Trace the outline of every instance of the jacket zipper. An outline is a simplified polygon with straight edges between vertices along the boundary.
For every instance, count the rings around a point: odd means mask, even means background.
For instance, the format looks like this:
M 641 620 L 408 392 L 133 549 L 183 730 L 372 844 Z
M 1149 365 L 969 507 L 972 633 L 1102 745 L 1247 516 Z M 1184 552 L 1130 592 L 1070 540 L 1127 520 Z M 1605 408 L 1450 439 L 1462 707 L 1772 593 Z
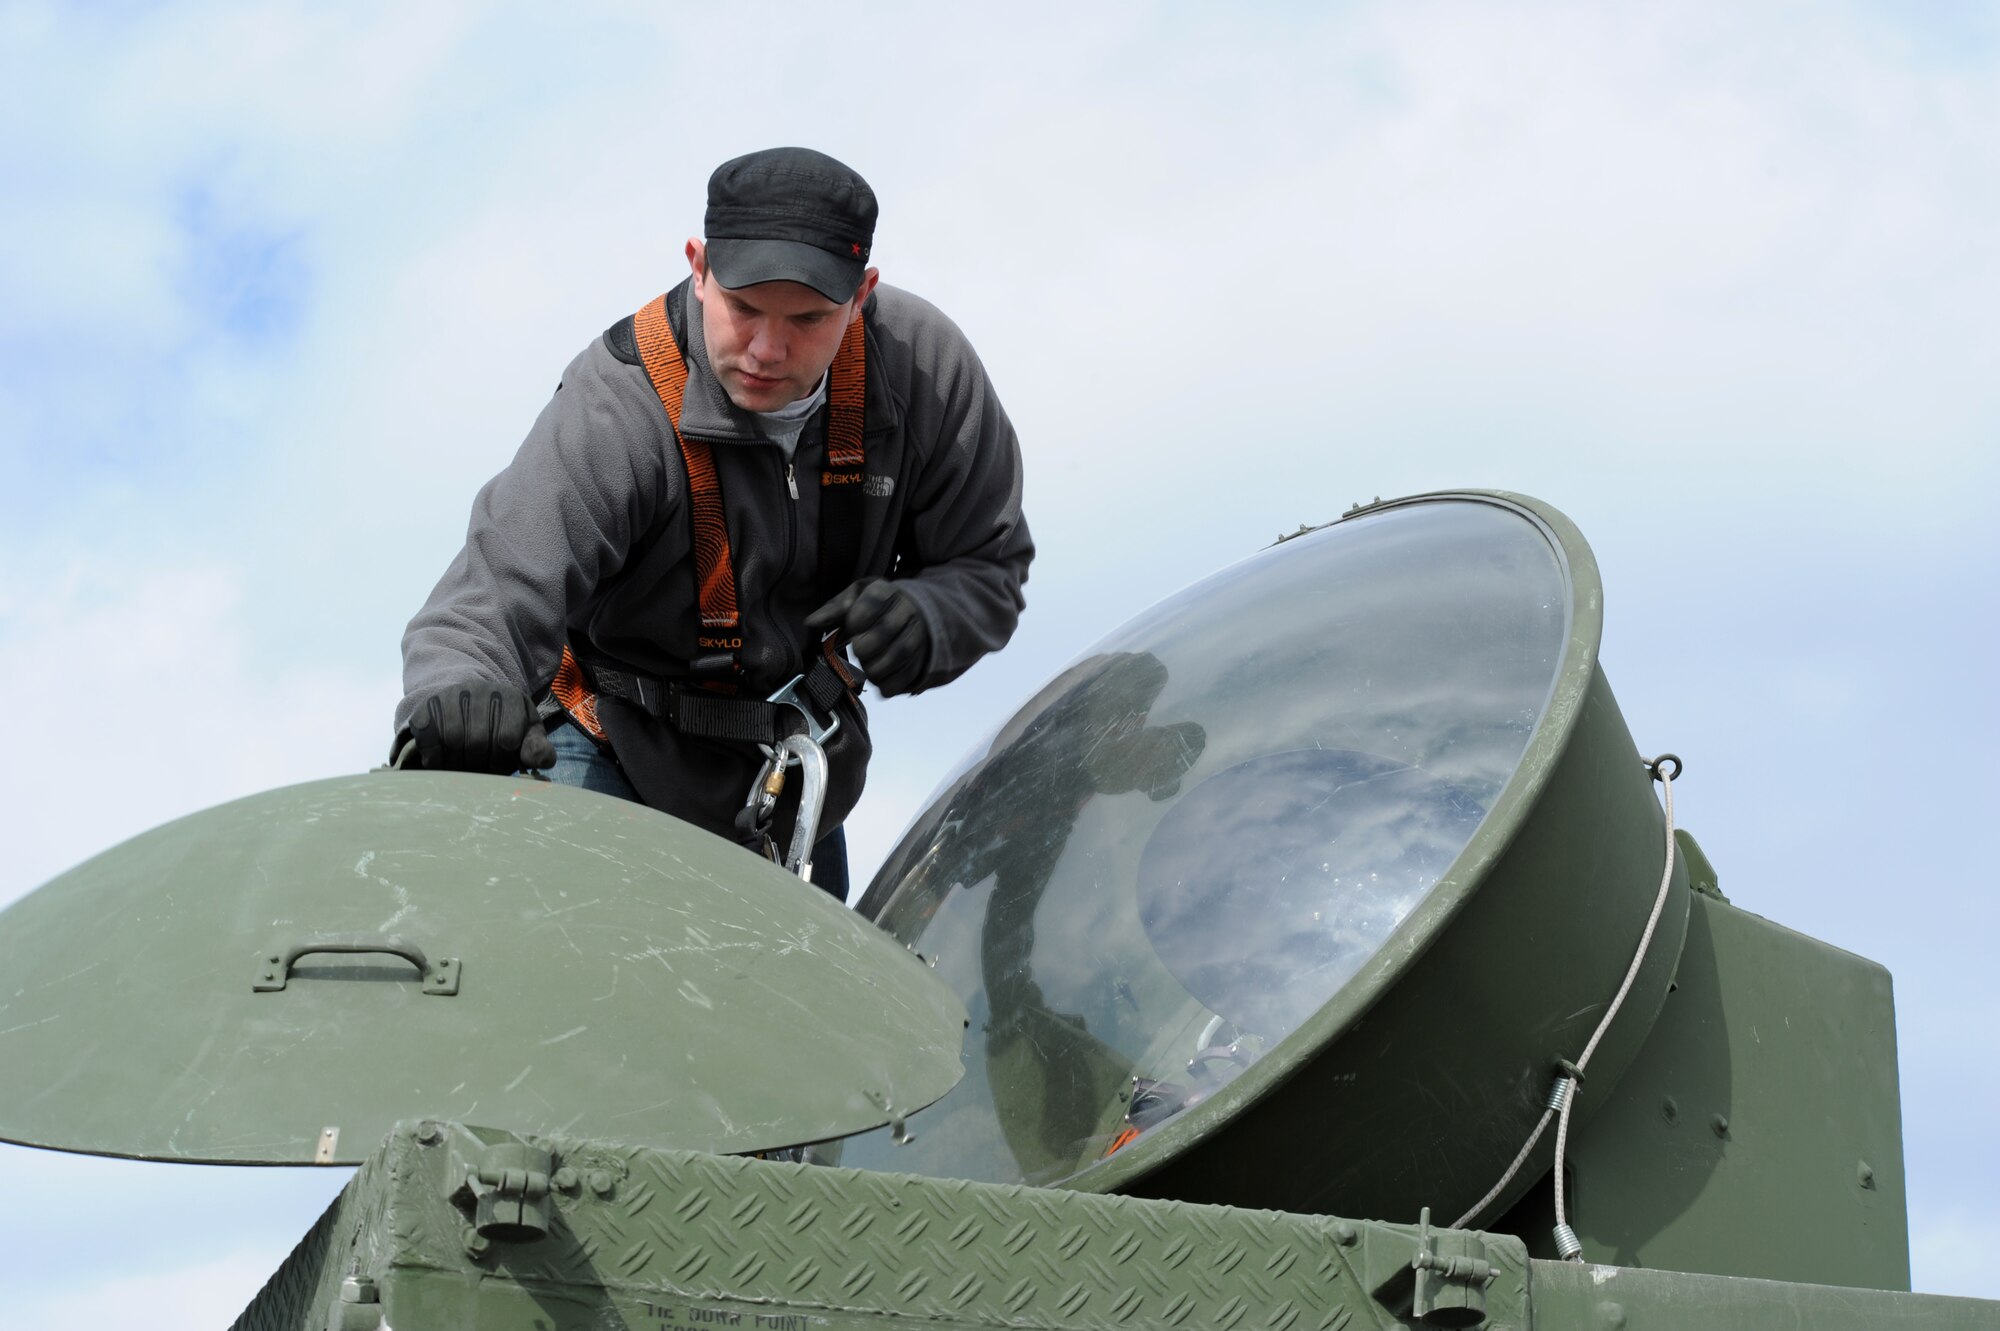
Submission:
M 788 512 L 786 556 L 777 581 L 772 590 L 773 597 L 788 583 L 797 554 L 799 516 L 797 502 L 800 498 L 796 480 L 795 456 L 783 455 L 783 468 L 787 489 L 794 503 Z M 786 651 L 793 659 L 801 655 L 799 645 L 791 641 L 791 636 L 782 624 L 782 617 L 773 615 L 772 622 L 778 627 Z M 783 452 L 773 443 L 772 448 Z

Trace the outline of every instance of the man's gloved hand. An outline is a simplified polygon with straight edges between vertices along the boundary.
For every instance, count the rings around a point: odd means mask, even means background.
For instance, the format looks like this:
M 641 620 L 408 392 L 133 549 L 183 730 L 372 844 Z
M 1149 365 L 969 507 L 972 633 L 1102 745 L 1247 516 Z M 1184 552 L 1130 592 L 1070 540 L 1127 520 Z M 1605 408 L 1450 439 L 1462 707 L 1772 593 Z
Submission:
M 866 578 L 856 581 L 806 618 L 806 627 L 817 634 L 840 628 L 861 667 L 885 696 L 910 691 L 928 666 L 931 645 L 929 631 L 913 597 L 893 579 Z
M 419 698 L 408 725 L 424 769 L 453 770 L 508 774 L 523 768 L 552 768 L 557 758 L 533 703 L 514 686 L 483 680 L 473 680 L 439 687 Z

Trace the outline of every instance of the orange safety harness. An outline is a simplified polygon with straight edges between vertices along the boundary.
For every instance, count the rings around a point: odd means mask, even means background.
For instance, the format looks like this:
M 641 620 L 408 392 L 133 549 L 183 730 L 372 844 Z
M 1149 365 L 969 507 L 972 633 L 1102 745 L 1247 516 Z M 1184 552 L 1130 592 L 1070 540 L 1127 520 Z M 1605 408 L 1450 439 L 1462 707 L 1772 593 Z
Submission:
M 625 699 L 693 734 L 770 743 L 798 730 L 798 707 L 735 697 L 742 641 L 736 579 L 720 486 L 710 444 L 683 434 L 680 423 L 689 370 L 672 331 L 663 294 L 634 316 L 634 338 L 641 363 L 666 412 L 684 462 L 693 535 L 695 588 L 700 623 L 697 644 L 708 653 L 693 661 L 694 685 L 707 695 L 595 661 L 586 668 L 566 644 L 550 691 L 580 728 L 604 743 L 597 702 L 600 694 Z M 864 462 L 865 334 L 862 318 L 851 319 L 829 372 L 828 459 L 823 473 L 820 512 L 822 586 L 828 597 L 854 575 L 858 559 Z M 839 642 L 830 636 L 807 664 L 800 685 L 816 706 L 828 714 L 841 694 L 853 695 L 860 683 L 840 655 Z

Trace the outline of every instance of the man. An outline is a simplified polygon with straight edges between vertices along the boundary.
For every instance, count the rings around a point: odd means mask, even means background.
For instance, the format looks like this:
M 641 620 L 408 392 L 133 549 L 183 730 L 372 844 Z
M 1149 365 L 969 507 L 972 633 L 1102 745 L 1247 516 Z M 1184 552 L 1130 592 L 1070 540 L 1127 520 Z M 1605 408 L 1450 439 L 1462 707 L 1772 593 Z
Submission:
M 1013 633 L 1034 548 L 1020 509 L 1021 465 L 1016 437 L 976 356 L 958 329 L 926 302 L 879 283 L 868 262 L 878 207 L 871 189 L 849 167 L 811 150 L 784 147 L 733 159 L 710 177 L 704 239 L 686 242 L 690 278 L 595 340 L 573 362 L 512 463 L 478 493 L 465 546 L 407 629 L 397 745 L 427 767 L 498 772 L 551 767 L 553 778 L 636 799 L 738 841 L 788 843 L 800 783 L 794 777 L 774 811 L 745 807 L 774 739 L 838 721 L 825 746 L 831 770 L 820 831 L 836 829 L 860 794 L 871 745 L 843 642 L 885 697 L 948 683 Z M 844 841 L 833 831 L 815 852 L 816 882 L 845 897 Z M 765 701 L 795 679 L 800 706 Z

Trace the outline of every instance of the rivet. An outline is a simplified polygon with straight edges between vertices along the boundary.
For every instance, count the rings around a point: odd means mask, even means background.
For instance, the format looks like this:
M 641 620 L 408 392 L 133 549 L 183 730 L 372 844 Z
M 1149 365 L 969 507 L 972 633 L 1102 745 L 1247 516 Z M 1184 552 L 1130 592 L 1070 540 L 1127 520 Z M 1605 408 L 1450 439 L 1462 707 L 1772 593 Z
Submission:
M 1729 1130 L 1729 1122 L 1726 1116 L 1719 1113 L 1712 1116 L 1710 1120 L 1710 1127 L 1715 1136 L 1719 1138 L 1727 1138 Z
M 614 1188 L 615 1181 L 610 1171 L 600 1170 L 594 1170 L 589 1174 L 588 1181 L 591 1190 L 601 1196 L 608 1196 Z
M 1675 1124 L 1678 1120 L 1678 1107 L 1676 1101 L 1670 1096 L 1663 1099 L 1661 1105 L 1661 1112 L 1665 1121 L 1670 1124 Z
M 1358 1240 L 1358 1230 L 1349 1222 L 1342 1220 L 1336 1222 L 1333 1227 L 1333 1235 L 1337 1244 L 1344 1246 L 1353 1246 Z
M 444 1139 L 441 1127 L 435 1121 L 425 1121 L 418 1126 L 415 1135 L 416 1141 L 423 1146 L 435 1146 Z
M 579 1177 L 575 1169 L 566 1166 L 556 1170 L 552 1177 L 553 1184 L 558 1190 L 571 1191 L 577 1189 Z
M 1858 1162 L 1857 1175 L 1857 1181 L 1862 1188 L 1872 1190 L 1876 1188 L 1875 1172 L 1865 1160 Z

